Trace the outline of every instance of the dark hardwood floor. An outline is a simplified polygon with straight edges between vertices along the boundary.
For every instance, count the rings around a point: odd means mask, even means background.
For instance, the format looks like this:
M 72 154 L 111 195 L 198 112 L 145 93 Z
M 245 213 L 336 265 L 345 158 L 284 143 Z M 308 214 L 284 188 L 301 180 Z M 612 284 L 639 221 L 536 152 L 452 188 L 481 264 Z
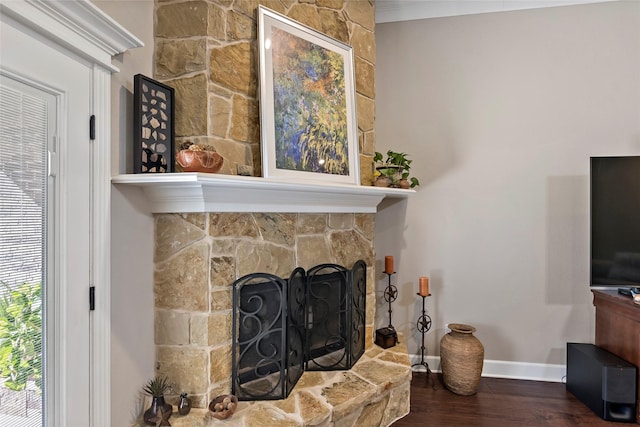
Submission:
M 558 383 L 490 378 L 482 378 L 477 394 L 472 396 L 459 396 L 449 391 L 442 385 L 441 378 L 436 374 L 431 374 L 428 384 L 426 373 L 414 373 L 411 385 L 411 409 L 408 415 L 394 423 L 392 427 L 417 427 L 432 426 L 453 427 L 458 426 L 471 427 L 554 426 L 560 427 L 633 426 L 633 424 L 604 421 L 565 389 L 565 384 Z M 432 386 L 435 378 L 435 390 Z

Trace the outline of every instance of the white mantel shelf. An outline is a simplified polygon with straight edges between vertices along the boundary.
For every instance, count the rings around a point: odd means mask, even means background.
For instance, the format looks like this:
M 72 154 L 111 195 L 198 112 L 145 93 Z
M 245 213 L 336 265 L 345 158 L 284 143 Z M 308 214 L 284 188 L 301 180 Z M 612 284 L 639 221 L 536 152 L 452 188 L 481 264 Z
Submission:
M 380 202 L 386 198 L 404 199 L 414 194 L 414 190 L 340 184 L 307 183 L 284 181 L 268 178 L 200 173 L 170 173 L 166 174 L 125 174 L 112 177 L 112 184 L 139 186 L 145 191 L 152 213 L 223 212 L 357 213 L 375 213 Z

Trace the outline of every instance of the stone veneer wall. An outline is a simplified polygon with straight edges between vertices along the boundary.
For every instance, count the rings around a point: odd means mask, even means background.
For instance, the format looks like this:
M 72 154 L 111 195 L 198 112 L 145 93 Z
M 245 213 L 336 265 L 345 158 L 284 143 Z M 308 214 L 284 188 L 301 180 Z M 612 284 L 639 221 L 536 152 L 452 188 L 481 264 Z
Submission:
M 248 273 L 265 272 L 287 277 L 297 265 L 307 269 L 318 264 L 329 262 L 351 267 L 359 258 L 367 263 L 367 282 L 366 343 L 367 349 L 372 348 L 375 310 L 375 289 L 373 244 L 374 230 L 374 214 L 278 214 L 199 213 L 195 214 L 155 214 L 155 322 L 156 368 L 159 375 L 167 376 L 174 385 L 174 395 L 167 396 L 169 402 L 175 403 L 180 392 L 188 392 L 194 407 L 205 408 L 212 398 L 231 391 L 231 363 L 232 281 Z
M 261 4 L 334 38 L 352 46 L 354 51 L 355 80 L 361 181 L 362 185 L 371 185 L 373 173 L 375 98 L 375 18 L 373 0 L 217 0 L 175 1 L 157 0 L 155 30 L 155 77 L 176 89 L 176 109 L 175 114 L 176 148 L 186 140 L 213 146 L 226 159 L 220 173 L 233 174 L 248 172 L 255 176 L 261 176 L 258 88 L 257 7 Z
M 157 373 L 170 377 L 176 394 L 167 398 L 175 405 L 178 392 L 188 392 L 195 408 L 205 408 L 215 396 L 231 391 L 231 282 L 245 274 L 260 271 L 287 277 L 296 266 L 308 268 L 326 261 L 350 267 L 356 260 L 363 259 L 368 266 L 367 312 L 366 316 L 367 352 L 362 365 L 370 368 L 369 359 L 400 361 L 401 369 L 382 369 L 388 376 L 376 379 L 377 369 L 364 368 L 361 378 L 369 384 L 364 392 L 334 380 L 327 374 L 325 380 L 335 384 L 326 388 L 329 397 L 334 389 L 345 390 L 321 405 L 323 415 L 331 405 L 331 425 L 348 425 L 347 419 L 370 420 L 372 411 L 384 425 L 408 412 L 409 366 L 405 346 L 398 350 L 401 356 L 391 356 L 372 345 L 375 311 L 375 292 L 373 236 L 374 214 L 200 214 L 156 214 L 155 261 L 155 332 Z M 154 78 L 176 88 L 176 150 L 185 140 L 213 146 L 226 159 L 220 173 L 261 175 L 258 87 L 257 8 L 261 4 L 349 45 L 354 49 L 356 98 L 361 185 L 371 185 L 373 174 L 375 99 L 375 25 L 373 0 L 156 0 Z M 390 399 L 395 410 L 381 417 Z M 201 425 L 190 418 L 185 425 Z M 364 399 L 375 403 L 364 409 Z

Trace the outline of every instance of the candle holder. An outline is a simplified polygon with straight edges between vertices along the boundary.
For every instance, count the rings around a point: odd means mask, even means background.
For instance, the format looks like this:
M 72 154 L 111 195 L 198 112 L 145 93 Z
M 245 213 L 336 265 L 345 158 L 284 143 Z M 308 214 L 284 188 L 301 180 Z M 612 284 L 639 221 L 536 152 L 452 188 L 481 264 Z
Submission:
M 376 331 L 376 344 L 384 348 L 388 348 L 396 345 L 399 341 L 394 327 L 392 324 L 392 303 L 397 299 L 398 293 L 396 286 L 391 284 L 391 276 L 396 272 L 390 273 L 384 272 L 388 277 L 388 283 L 384 292 L 384 300 L 388 303 L 389 323 L 387 327 L 378 329 Z
M 428 364 L 425 360 L 425 336 L 427 332 L 431 329 L 432 321 L 430 317 L 426 312 L 425 303 L 426 298 L 432 294 L 424 295 L 417 293 L 422 299 L 422 312 L 417 321 L 416 325 L 417 329 L 422 335 L 421 340 L 421 357 L 420 362 L 413 364 L 412 367 L 417 366 L 422 366 L 426 368 L 427 379 L 427 383 L 431 376 L 431 371 Z M 433 389 L 436 389 L 435 381 L 433 381 Z
M 385 290 L 384 294 L 384 298 L 388 303 L 389 322 L 388 327 L 393 328 L 392 323 L 392 304 L 397 298 L 398 294 L 396 286 L 391 284 L 391 276 L 396 272 L 390 273 L 385 272 L 388 277 L 388 284 Z

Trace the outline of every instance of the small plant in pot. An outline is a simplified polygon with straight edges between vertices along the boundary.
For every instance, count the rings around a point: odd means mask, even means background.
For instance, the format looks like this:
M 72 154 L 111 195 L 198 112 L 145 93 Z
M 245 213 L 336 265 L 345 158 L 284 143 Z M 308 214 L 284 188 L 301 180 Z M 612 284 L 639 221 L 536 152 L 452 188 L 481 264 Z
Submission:
M 152 401 L 151 406 L 144 412 L 143 417 L 144 422 L 146 425 L 157 426 L 171 426 L 168 420 L 172 413 L 173 409 L 172 405 L 165 402 L 164 395 L 170 388 L 170 385 L 167 377 L 156 377 L 148 382 L 143 389 L 144 393 L 152 397 Z
M 377 186 L 406 188 L 413 188 L 419 185 L 418 179 L 410 176 L 409 170 L 410 170 L 412 161 L 406 153 L 389 150 L 388 149 L 386 159 L 381 152 L 375 152 L 374 161 L 376 164 L 376 173 L 377 177 L 374 184 Z

